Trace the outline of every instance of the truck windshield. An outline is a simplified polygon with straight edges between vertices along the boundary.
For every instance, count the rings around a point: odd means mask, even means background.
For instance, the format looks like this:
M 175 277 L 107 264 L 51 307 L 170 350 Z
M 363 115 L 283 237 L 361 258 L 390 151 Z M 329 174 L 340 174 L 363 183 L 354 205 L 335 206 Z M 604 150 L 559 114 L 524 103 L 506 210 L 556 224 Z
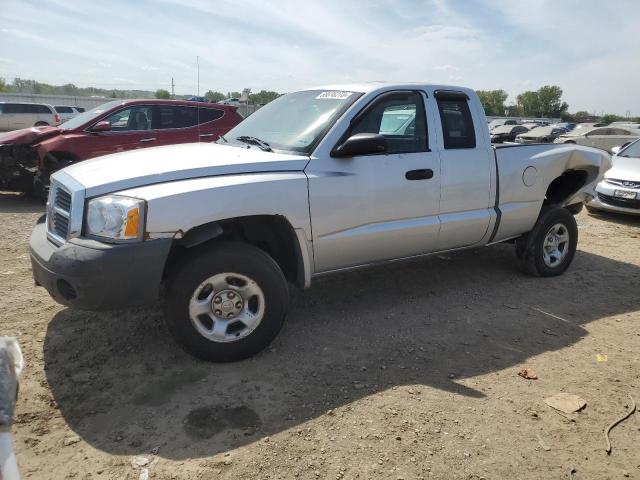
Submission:
M 106 111 L 112 108 L 117 105 L 122 104 L 122 100 L 119 101 L 107 102 L 92 109 L 76 116 L 68 121 L 61 124 L 59 128 L 63 130 L 71 130 L 83 125 L 93 119 L 98 117 Z
M 309 154 L 316 144 L 324 135 L 338 118 L 361 94 L 357 92 L 345 91 L 313 90 L 307 90 L 284 95 L 262 107 L 223 136 L 228 143 L 240 145 L 246 148 L 247 142 L 243 143 L 242 139 L 251 138 L 259 140 L 275 150 L 289 151 Z

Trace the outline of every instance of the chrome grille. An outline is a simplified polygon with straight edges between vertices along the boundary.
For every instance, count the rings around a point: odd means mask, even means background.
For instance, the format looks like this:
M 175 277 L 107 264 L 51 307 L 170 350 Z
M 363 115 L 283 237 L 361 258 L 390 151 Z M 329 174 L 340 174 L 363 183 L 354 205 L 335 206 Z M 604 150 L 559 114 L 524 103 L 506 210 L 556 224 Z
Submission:
M 54 205 L 65 212 L 69 213 L 71 210 L 71 194 L 65 190 L 57 186 L 55 194 Z
M 608 178 L 604 180 L 611 184 L 612 184 L 629 188 L 640 188 L 640 182 L 634 181 L 629 181 L 617 179 Z
M 69 227 L 69 218 L 64 216 L 58 212 L 54 212 L 52 222 L 51 224 L 53 233 L 54 233 L 59 237 L 63 239 L 67 238 Z
M 47 213 L 47 221 L 49 238 L 58 244 L 64 243 L 69 236 L 70 226 L 70 222 L 72 207 L 72 194 L 56 182 L 52 182 L 50 188 L 50 196 Z

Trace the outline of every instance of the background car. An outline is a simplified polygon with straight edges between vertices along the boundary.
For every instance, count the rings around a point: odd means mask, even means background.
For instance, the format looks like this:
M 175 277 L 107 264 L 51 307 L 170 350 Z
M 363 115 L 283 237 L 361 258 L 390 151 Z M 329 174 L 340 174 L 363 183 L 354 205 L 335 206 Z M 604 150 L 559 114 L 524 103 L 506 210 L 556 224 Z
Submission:
M 640 215 L 640 139 L 619 150 L 615 149 L 616 153 L 612 158 L 612 168 L 605 173 L 604 178 L 596 187 L 597 196 L 587 204 L 587 209 L 591 211 L 598 210 L 605 210 L 636 215 Z
M 62 124 L 80 113 L 71 106 L 59 106 L 57 105 L 53 107 L 60 116 Z
M 182 143 L 213 142 L 244 119 L 236 111 L 236 107 L 209 103 L 204 104 L 195 102 L 168 100 L 119 100 L 104 104 L 77 116 L 56 128 L 45 128 L 38 131 L 27 129 L 0 135 L 0 144 L 6 152 L 18 151 L 15 146 L 28 147 L 20 149 L 23 160 L 15 161 L 26 175 L 37 167 L 36 177 L 30 181 L 34 186 L 36 194 L 45 196 L 50 174 L 72 163 L 107 154 L 148 147 Z M 14 183 L 24 185 L 24 181 L 13 179 Z
M 572 131 L 576 126 L 576 124 L 571 122 L 561 122 L 550 125 L 553 127 L 562 128 L 563 128 L 568 132 Z
M 74 106 L 73 108 L 79 113 L 84 113 L 86 109 L 84 107 Z
M 633 129 L 621 127 L 614 127 L 609 126 L 605 127 L 583 128 L 573 130 L 559 136 L 554 143 L 564 143 L 575 144 L 599 148 L 606 151 L 611 151 L 612 148 L 634 140 L 640 137 L 640 129 Z
M 565 129 L 557 127 L 544 126 L 535 128 L 525 133 L 520 134 L 516 138 L 516 142 L 521 143 L 552 143 L 558 136 L 567 132 Z
M 491 143 L 502 143 L 506 141 L 513 142 L 519 134 L 523 133 L 528 132 L 528 128 L 522 125 L 505 125 L 494 128 L 491 132 Z
M 60 124 L 61 120 L 60 116 L 51 105 L 30 103 L 10 102 L 0 102 L 0 131 L 8 131 L 31 127 L 50 126 L 56 126 Z
M 242 103 L 240 99 L 238 98 L 229 98 L 222 100 L 217 103 L 224 105 L 239 105 Z
M 519 123 L 517 120 L 513 119 L 495 119 L 490 122 L 489 121 L 488 127 L 490 131 L 498 127 L 508 125 L 518 125 Z

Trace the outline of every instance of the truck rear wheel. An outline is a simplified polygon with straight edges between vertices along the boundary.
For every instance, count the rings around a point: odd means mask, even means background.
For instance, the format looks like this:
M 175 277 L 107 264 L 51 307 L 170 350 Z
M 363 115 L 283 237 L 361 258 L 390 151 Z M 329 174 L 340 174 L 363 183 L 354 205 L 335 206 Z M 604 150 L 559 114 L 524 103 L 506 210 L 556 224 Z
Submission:
M 212 247 L 195 249 L 186 260 L 181 268 L 169 281 L 165 307 L 165 317 L 169 330 L 188 353 L 207 361 L 222 362 L 237 361 L 254 355 L 270 344 L 282 327 L 288 308 L 289 298 L 286 280 L 278 264 L 263 251 L 251 245 L 238 242 L 221 242 Z
M 566 208 L 553 207 L 543 210 L 531 232 L 519 238 L 516 242 L 516 253 L 521 269 L 528 274 L 536 276 L 553 276 L 562 274 L 571 264 L 577 247 L 578 231 L 576 222 L 572 214 Z

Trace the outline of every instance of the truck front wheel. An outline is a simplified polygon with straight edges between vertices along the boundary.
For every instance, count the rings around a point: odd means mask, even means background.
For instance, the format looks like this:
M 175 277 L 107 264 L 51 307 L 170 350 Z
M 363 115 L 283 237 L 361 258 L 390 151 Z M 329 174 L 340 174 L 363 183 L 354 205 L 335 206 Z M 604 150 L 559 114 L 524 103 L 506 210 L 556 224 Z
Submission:
M 165 308 L 165 317 L 169 330 L 188 353 L 207 361 L 222 362 L 237 361 L 254 355 L 269 345 L 281 329 L 287 312 L 289 300 L 287 283 L 278 264 L 265 252 L 251 245 L 238 242 L 220 242 L 211 246 L 194 249 L 177 272 L 169 280 Z
M 532 231 L 516 240 L 516 253 L 521 269 L 525 272 L 535 276 L 553 276 L 562 274 L 571 264 L 577 247 L 578 231 L 576 222 L 570 211 L 565 208 L 553 207 L 543 210 Z

